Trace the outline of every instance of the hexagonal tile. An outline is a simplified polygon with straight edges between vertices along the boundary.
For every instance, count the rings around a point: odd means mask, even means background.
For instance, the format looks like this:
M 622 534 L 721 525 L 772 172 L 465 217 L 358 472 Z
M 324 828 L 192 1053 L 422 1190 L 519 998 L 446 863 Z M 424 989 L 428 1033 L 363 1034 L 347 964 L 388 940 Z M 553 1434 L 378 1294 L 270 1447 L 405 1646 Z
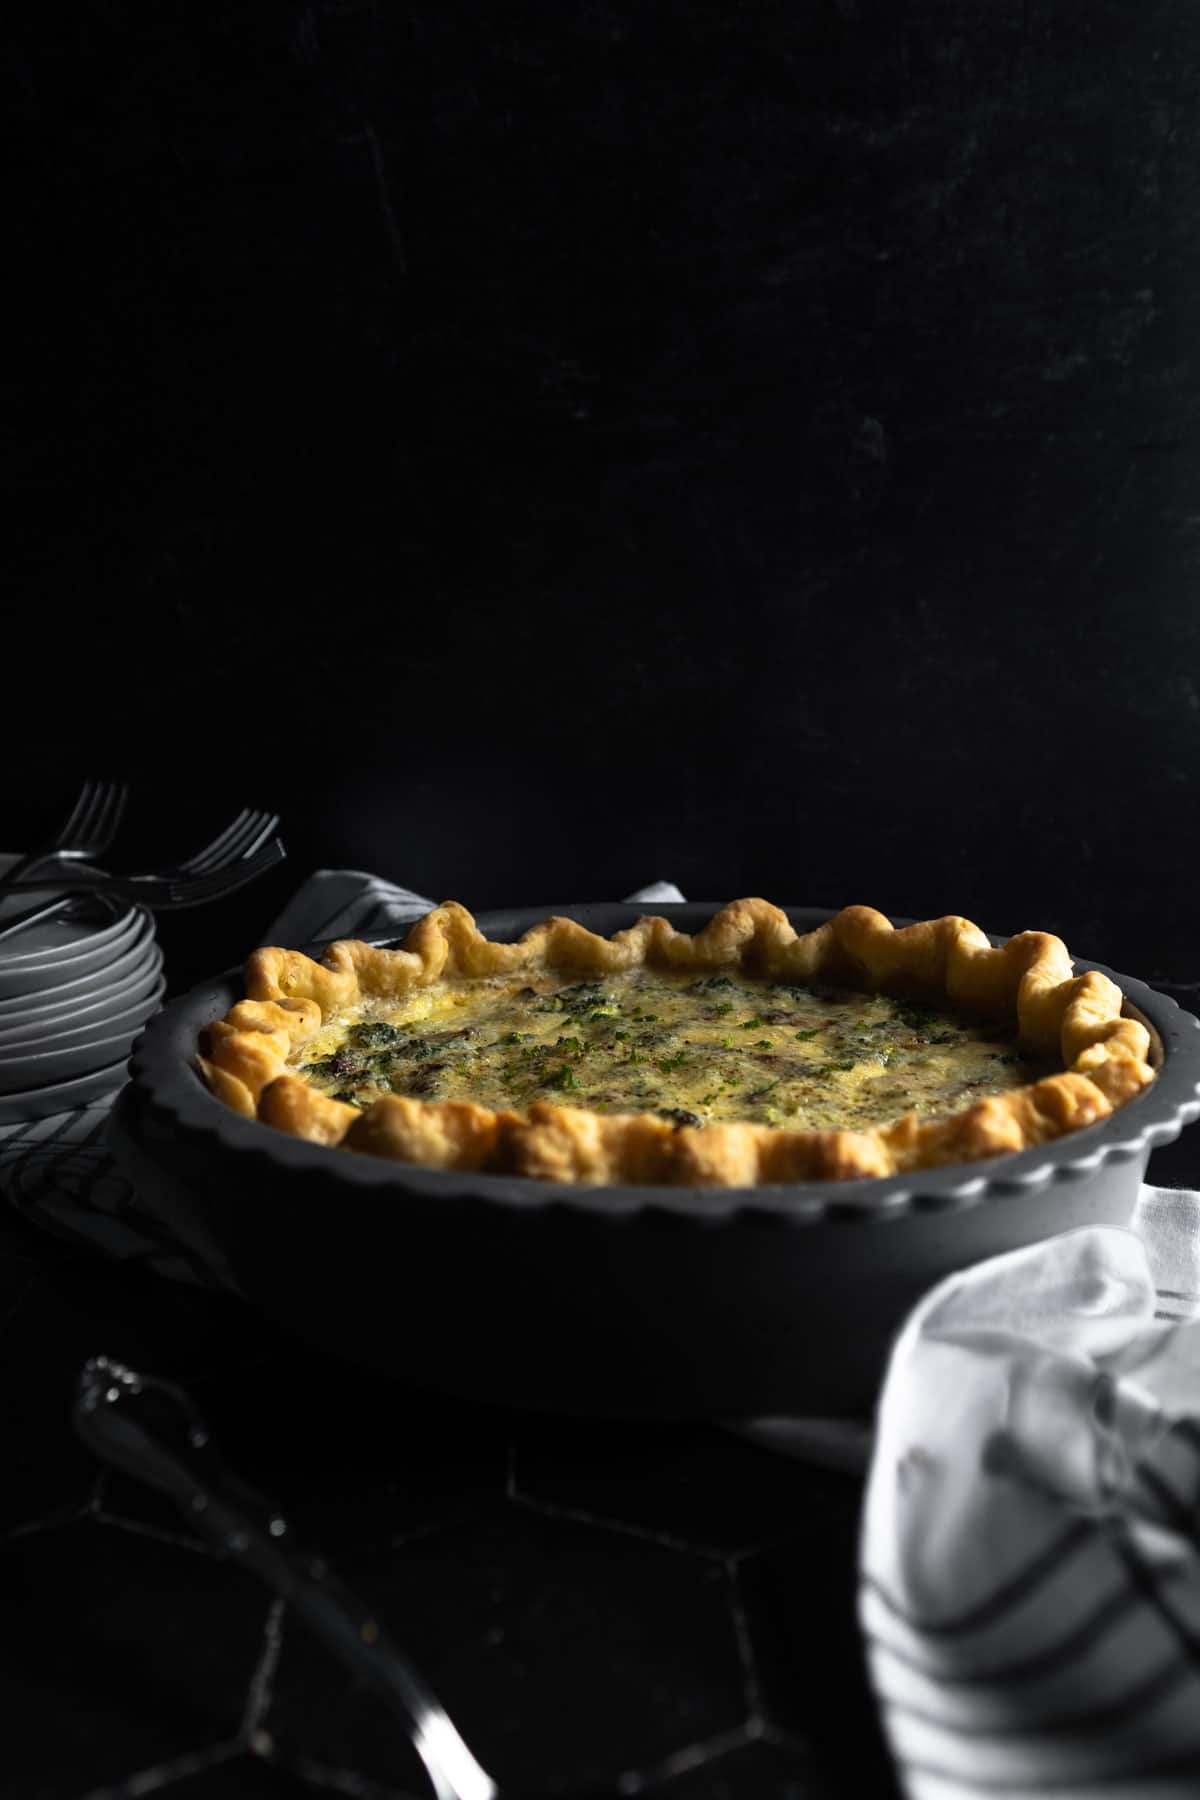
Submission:
M 4 1693 L 4 1759 L 7 1770 L 42 1770 L 50 1759 L 52 1772 L 38 1792 L 48 1797 L 71 1796 L 235 1736 L 262 1647 L 267 1601 L 259 1585 L 234 1567 L 204 1556 L 85 1521 L 17 1538 L 0 1549 L 0 1601 L 5 1617 L 21 1623 L 0 1642 L 0 1685 Z M 54 1733 L 52 1759 L 46 1755 L 50 1719 L 64 1722 Z
M 624 1769 L 654 1765 L 674 1751 L 744 1724 L 748 1708 L 725 1571 L 711 1562 L 598 1527 L 501 1505 L 480 1518 L 339 1568 L 430 1682 L 474 1753 L 499 1782 L 537 1791 L 613 1782 Z M 271 1706 L 263 1722 L 283 1760 L 300 1754 L 383 1783 L 413 1781 L 411 1756 L 382 1705 L 346 1680 L 299 1623 L 288 1617 Z
M 734 1551 L 807 1530 L 830 1511 L 857 1507 L 860 1483 L 834 1471 L 815 1469 L 754 1445 L 714 1426 L 541 1419 L 521 1422 L 515 1436 L 514 1491 L 520 1497 L 705 1548 Z

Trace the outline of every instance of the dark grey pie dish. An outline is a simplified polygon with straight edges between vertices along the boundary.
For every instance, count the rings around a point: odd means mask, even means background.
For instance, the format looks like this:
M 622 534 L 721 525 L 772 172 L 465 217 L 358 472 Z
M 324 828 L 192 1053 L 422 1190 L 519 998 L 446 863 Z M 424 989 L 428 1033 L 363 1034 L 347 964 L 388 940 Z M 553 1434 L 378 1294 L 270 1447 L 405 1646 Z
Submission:
M 1150 1153 L 1200 1115 L 1200 1021 L 1144 984 L 1106 969 L 1152 1032 L 1161 1070 L 1153 1087 L 1104 1121 L 1043 1148 L 904 1176 L 735 1190 L 651 1187 L 585 1188 L 510 1176 L 429 1171 L 305 1142 L 233 1113 L 207 1092 L 194 1063 L 198 1036 L 243 994 L 237 971 L 203 984 L 164 1008 L 139 1039 L 112 1123 L 113 1149 L 144 1203 L 254 1305 L 332 1350 L 416 1382 L 487 1400 L 574 1413 L 670 1417 L 861 1413 L 873 1404 L 893 1337 L 910 1307 L 936 1280 L 971 1263 L 1077 1226 L 1129 1224 Z M 478 916 L 488 936 L 508 940 L 557 910 L 607 935 L 649 910 L 644 905 L 606 903 L 518 909 Z M 655 905 L 683 929 L 699 929 L 719 903 Z M 785 908 L 801 932 L 831 916 L 829 910 Z

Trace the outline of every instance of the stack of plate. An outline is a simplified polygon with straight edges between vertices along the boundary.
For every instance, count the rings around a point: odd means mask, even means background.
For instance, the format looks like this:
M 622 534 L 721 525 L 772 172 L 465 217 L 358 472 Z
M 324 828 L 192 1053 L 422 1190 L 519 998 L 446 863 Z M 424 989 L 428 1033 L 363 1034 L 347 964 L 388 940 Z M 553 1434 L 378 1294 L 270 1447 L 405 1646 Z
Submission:
M 165 984 L 153 916 L 142 908 L 82 902 L 68 913 L 58 913 L 0 939 L 0 1124 L 39 1117 L 85 1103 L 122 1083 L 131 1046 L 162 1001 Z M 41 894 L 28 891 L 0 900 L 0 933 L 8 920 L 57 895 L 53 889 Z M 0 876 L 17 858 L 0 855 Z

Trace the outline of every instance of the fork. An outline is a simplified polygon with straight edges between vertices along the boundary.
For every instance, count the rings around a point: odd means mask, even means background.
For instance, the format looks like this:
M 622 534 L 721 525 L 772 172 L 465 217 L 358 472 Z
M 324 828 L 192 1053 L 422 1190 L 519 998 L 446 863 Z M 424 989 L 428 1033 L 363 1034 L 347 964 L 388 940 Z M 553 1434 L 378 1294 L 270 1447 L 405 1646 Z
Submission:
M 281 838 L 275 837 L 250 854 L 199 872 L 72 876 L 68 882 L 55 882 L 45 875 L 10 885 L 13 892 L 44 890 L 51 886 L 68 886 L 70 897 L 90 893 L 153 910 L 174 910 L 204 903 L 234 891 L 287 857 Z
M 113 841 L 122 820 L 128 796 L 125 783 L 89 779 L 84 783 L 72 811 L 53 839 L 43 846 L 19 859 L 0 879 L 0 894 L 22 885 L 28 875 L 47 861 L 89 860 L 103 853 Z
M 256 853 L 279 825 L 279 815 L 245 807 L 222 831 L 194 855 L 178 864 L 148 873 L 163 879 L 213 873 Z M 33 924 L 42 923 L 74 906 L 79 895 L 103 898 L 110 890 L 92 888 L 72 877 L 69 893 L 22 912 L 0 925 L 0 942 L 6 941 Z M 48 878 L 41 877 L 36 885 L 43 888 Z M 105 880 L 129 879 L 113 876 Z M 132 879 L 144 880 L 144 875 Z
M 226 865 L 255 852 L 274 834 L 280 822 L 278 814 L 243 807 L 236 817 L 206 845 L 189 858 L 168 870 L 154 871 L 162 875 L 187 875 L 204 873 Z
M 401 1722 L 425 1768 L 437 1800 L 502 1800 L 496 1784 L 476 1760 L 425 1679 L 367 1606 L 333 1574 L 322 1558 L 295 1543 L 290 1525 L 274 1504 L 226 1466 L 190 1396 L 173 1383 L 142 1374 L 111 1358 L 90 1357 L 77 1379 L 72 1415 L 77 1434 L 105 1462 L 170 1496 L 191 1528 L 274 1590 L 356 1680 L 367 1685 Z

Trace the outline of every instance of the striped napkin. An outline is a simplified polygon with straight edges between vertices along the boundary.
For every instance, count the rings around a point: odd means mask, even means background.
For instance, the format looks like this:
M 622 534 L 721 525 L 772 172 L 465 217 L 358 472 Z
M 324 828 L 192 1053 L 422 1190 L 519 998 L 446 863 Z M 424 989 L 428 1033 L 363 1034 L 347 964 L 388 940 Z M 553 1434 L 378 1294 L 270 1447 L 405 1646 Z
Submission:
M 915 1309 L 895 1346 L 878 1411 L 862 1531 L 859 1608 L 871 1675 L 898 1768 L 912 1800 L 1055 1795 L 1064 1800 L 1200 1794 L 1200 1314 L 1195 1265 L 1197 1197 L 1151 1191 L 1141 1205 L 1141 1231 L 1087 1227 L 993 1260 L 939 1284 Z M 1183 1274 L 1163 1261 L 1162 1243 L 1183 1230 L 1190 1214 L 1191 1235 Z
M 1185 1800 L 1200 1796 L 1200 1193 L 1144 1186 L 1130 1229 L 1077 1229 L 944 1280 L 914 1309 L 895 1344 L 875 1420 L 757 1419 L 736 1428 L 777 1452 L 867 1472 L 860 1555 L 859 1615 L 872 1680 L 901 1780 L 911 1800 Z M 0 1192 L 31 1220 L 120 1258 L 144 1258 L 166 1277 L 220 1286 L 222 1277 L 145 1214 L 103 1144 L 109 1098 L 75 1112 L 0 1130 Z M 266 941 L 311 945 L 338 936 L 397 935 L 433 902 L 359 871 L 318 871 L 266 933 Z M 629 897 L 647 903 L 683 899 L 676 887 L 660 882 Z

